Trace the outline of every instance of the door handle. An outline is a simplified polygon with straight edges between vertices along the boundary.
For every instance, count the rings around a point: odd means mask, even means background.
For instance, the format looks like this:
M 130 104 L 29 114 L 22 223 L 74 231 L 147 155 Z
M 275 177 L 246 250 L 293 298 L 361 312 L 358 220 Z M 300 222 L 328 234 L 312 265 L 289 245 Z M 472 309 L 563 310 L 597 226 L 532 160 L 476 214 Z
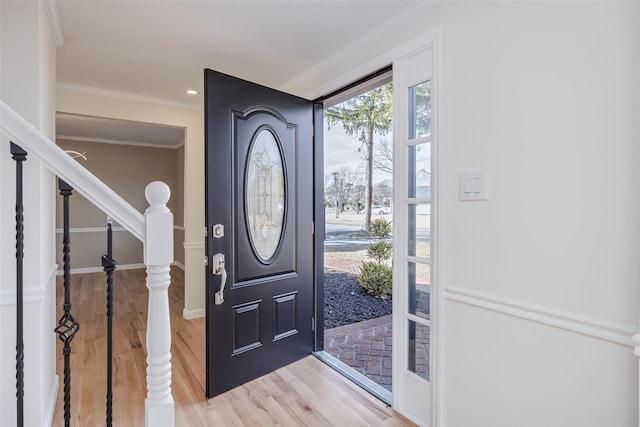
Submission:
M 213 275 L 221 275 L 221 282 L 220 286 L 219 291 L 215 293 L 214 298 L 216 305 L 222 305 L 224 301 L 224 290 L 227 278 L 227 273 L 225 267 L 225 257 L 223 253 L 218 253 L 213 256 L 212 261 L 212 270 Z

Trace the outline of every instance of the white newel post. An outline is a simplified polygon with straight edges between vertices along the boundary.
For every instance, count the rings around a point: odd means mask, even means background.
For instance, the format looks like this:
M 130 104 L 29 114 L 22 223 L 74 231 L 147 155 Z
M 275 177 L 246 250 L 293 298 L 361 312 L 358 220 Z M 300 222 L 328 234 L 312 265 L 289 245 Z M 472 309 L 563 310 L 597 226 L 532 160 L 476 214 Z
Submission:
M 634 350 L 634 354 L 639 358 L 639 373 L 638 377 L 639 397 L 640 395 L 640 333 L 636 333 L 632 338 L 635 344 Z M 639 408 L 638 417 L 638 426 L 640 427 L 640 400 L 639 403 L 638 410 Z
M 146 187 L 145 196 L 149 204 L 145 212 L 145 230 L 144 259 L 147 269 L 147 286 L 149 290 L 147 329 L 147 397 L 145 401 L 145 426 L 174 426 L 174 401 L 171 392 L 171 334 L 168 289 L 170 282 L 170 264 L 173 260 L 173 215 L 166 206 L 170 196 L 170 188 L 164 183 L 155 180 Z

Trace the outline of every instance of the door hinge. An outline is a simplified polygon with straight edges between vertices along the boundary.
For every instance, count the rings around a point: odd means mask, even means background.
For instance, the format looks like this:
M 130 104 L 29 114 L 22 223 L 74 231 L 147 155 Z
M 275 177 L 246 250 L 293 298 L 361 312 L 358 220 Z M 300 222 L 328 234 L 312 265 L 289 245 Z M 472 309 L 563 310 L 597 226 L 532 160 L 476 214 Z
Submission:
M 312 221 L 312 233 L 314 236 L 315 232 L 315 221 Z
M 311 323 L 312 331 L 315 331 L 315 318 L 311 318 Z
M 205 256 L 204 259 L 204 264 L 206 268 L 208 265 L 208 256 Z
M 208 236 L 208 228 L 206 225 L 204 228 L 204 237 L 207 238 Z

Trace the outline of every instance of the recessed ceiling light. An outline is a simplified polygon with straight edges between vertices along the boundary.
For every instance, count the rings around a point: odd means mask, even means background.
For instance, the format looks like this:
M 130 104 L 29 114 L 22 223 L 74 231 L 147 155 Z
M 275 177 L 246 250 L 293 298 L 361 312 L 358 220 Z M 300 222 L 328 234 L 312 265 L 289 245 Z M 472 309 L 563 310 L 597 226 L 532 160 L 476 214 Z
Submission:
M 199 93 L 195 90 L 189 89 L 188 91 L 187 89 L 187 94 L 192 95 L 196 95 Z

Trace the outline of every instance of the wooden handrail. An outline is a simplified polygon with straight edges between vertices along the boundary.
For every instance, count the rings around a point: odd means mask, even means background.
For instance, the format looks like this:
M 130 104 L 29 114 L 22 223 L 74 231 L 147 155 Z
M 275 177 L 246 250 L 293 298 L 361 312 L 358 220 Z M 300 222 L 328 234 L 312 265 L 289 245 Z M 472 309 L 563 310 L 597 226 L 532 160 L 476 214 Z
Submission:
M 105 184 L 72 158 L 59 147 L 5 103 L 0 100 L 0 129 L 9 136 L 11 140 L 26 150 L 31 156 L 35 156 L 52 172 L 66 182 L 93 204 L 112 218 L 144 243 L 145 239 L 145 221 L 143 215 Z

